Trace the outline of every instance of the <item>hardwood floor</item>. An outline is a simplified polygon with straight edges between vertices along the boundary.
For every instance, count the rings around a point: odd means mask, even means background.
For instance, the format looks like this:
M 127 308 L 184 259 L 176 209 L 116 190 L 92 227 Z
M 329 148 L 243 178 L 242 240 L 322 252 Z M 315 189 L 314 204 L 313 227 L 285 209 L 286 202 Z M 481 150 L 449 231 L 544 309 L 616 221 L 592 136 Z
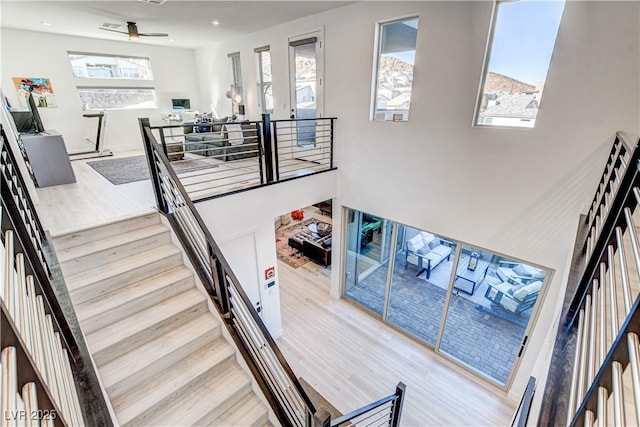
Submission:
M 311 262 L 297 269 L 279 263 L 283 324 L 285 333 L 278 343 L 297 376 L 303 377 L 341 411 L 345 413 L 393 392 L 398 381 L 402 381 L 408 386 L 402 425 L 410 426 L 473 425 L 507 425 L 516 406 L 498 390 L 486 385 L 411 339 L 374 319 L 346 301 L 335 299 L 329 296 L 330 271 Z M 149 180 L 114 186 L 83 161 L 72 162 L 78 183 L 38 189 L 40 201 L 38 208 L 43 224 L 53 235 L 153 210 L 154 198 Z M 142 153 L 117 153 L 124 157 Z
M 339 410 L 346 413 L 394 392 L 397 382 L 402 381 L 408 386 L 402 419 L 402 426 L 508 426 L 516 405 L 505 397 L 503 392 L 474 378 L 450 362 L 399 332 L 373 318 L 348 302 L 330 297 L 330 270 L 313 263 L 294 269 L 279 261 L 283 335 L 277 342 L 296 375 L 301 376 Z
M 152 188 L 149 180 L 140 181 L 115 186 L 86 163 L 101 159 L 87 159 L 85 160 L 75 160 L 71 162 L 76 177 L 77 183 L 42 188 L 38 188 L 37 192 L 40 202 L 37 209 L 44 227 L 54 236 L 70 231 L 111 221 L 129 216 L 154 210 L 155 202 Z M 139 152 L 122 152 L 113 157 L 126 157 L 143 154 Z

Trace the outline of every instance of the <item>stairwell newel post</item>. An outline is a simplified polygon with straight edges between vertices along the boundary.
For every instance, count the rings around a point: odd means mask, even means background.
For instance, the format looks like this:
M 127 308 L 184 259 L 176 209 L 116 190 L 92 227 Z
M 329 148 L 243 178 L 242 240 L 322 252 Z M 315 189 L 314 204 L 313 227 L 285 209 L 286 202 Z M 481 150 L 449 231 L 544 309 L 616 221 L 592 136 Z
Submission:
M 147 133 L 150 129 L 150 122 L 148 118 L 139 118 L 139 123 L 147 159 L 151 180 L 156 198 L 157 206 L 160 211 L 165 214 L 169 213 L 168 207 L 163 195 L 157 166 L 155 163 L 155 156 L 151 141 Z
M 264 139 L 264 159 L 266 175 L 266 182 L 270 183 L 274 181 L 273 156 L 273 140 L 271 130 L 271 122 L 269 114 L 262 114 L 262 124 Z
M 320 408 L 315 414 L 309 414 L 310 419 L 307 425 L 310 427 L 331 427 L 331 416 L 329 412 L 324 408 Z
M 403 382 L 399 382 L 396 388 L 396 398 L 393 405 L 393 409 L 390 424 L 391 427 L 396 427 L 400 425 L 400 421 L 404 399 L 404 397 L 406 390 L 406 386 Z
M 330 164 L 330 169 L 333 169 L 334 165 L 334 127 L 335 119 L 332 118 L 330 121 L 330 160 L 329 158 Z

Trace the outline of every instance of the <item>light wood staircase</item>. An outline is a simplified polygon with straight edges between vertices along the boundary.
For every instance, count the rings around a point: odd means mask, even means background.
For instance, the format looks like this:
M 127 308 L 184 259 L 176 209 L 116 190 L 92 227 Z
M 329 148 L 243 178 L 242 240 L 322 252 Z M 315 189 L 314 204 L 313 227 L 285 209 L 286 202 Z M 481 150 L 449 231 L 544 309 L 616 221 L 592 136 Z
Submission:
M 161 223 L 159 214 L 153 213 L 59 236 L 54 239 L 54 245 L 80 325 L 118 422 L 122 426 L 198 425 L 229 426 L 257 426 L 270 425 L 267 408 L 252 389 L 251 378 L 237 362 L 235 346 L 223 337 L 221 319 L 209 310 L 207 296 L 196 284 L 194 274 L 184 265 L 181 250 L 171 242 L 170 230 Z

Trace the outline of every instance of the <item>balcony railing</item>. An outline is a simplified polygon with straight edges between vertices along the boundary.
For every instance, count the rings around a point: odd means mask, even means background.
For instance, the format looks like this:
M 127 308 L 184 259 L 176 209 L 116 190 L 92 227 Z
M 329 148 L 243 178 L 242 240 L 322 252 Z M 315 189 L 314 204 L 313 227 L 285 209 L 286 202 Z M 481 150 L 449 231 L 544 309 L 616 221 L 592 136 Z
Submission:
M 165 155 L 170 161 L 189 197 L 197 202 L 328 171 L 335 170 L 333 158 L 335 118 L 291 119 L 270 121 L 270 115 L 264 114 L 262 120 L 224 123 L 213 122 L 185 123 L 156 126 L 150 126 Z

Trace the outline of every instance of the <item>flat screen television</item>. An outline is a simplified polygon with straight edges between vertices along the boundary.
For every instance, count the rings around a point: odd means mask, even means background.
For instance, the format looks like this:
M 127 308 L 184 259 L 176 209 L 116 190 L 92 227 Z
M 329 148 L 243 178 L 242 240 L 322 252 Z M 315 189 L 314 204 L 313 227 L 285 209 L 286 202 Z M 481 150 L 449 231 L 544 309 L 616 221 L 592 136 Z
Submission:
M 33 126 L 33 132 L 38 133 L 44 132 L 44 127 L 35 102 L 32 91 L 30 93 L 28 99 L 28 105 L 32 116 Z
M 174 111 L 178 111 L 189 110 L 191 109 L 190 103 L 190 99 L 172 99 L 172 106 Z

